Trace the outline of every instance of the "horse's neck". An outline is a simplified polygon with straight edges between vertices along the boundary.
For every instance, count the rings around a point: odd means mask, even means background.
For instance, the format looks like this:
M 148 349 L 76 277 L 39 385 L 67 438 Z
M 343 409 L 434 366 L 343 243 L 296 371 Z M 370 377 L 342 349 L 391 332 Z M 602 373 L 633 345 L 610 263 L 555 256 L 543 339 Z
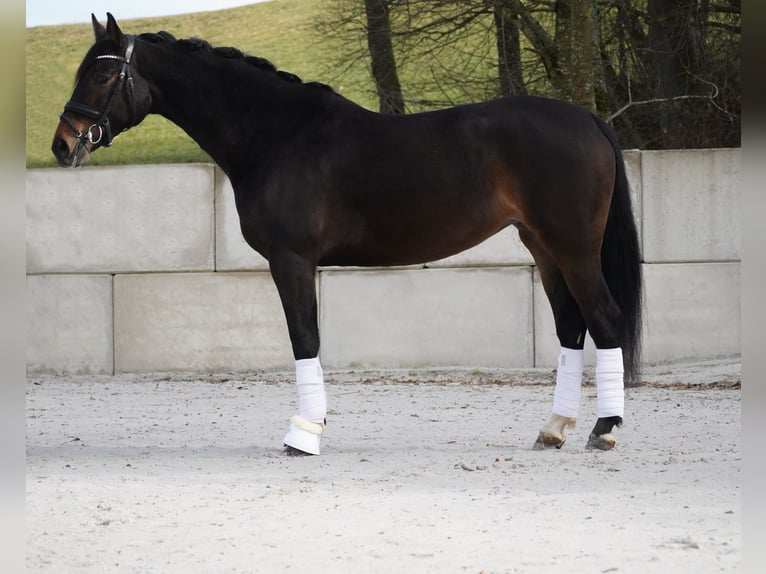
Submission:
M 249 74 L 244 66 L 239 78 L 236 70 L 227 78 L 206 59 L 200 59 L 199 63 L 193 62 L 193 55 L 177 55 L 187 67 L 192 60 L 195 69 L 183 72 L 183 66 L 175 66 L 157 59 L 141 70 L 152 87 L 153 104 L 151 112 L 160 114 L 183 129 L 229 176 L 233 171 L 252 168 L 252 158 L 268 153 L 291 133 L 290 126 L 298 121 L 300 107 L 290 108 L 295 86 L 291 88 L 287 82 L 276 77 L 269 77 L 270 72 L 254 70 Z M 284 82 L 281 94 L 279 82 Z M 228 62 L 222 61 L 222 69 Z M 263 84 L 259 85 L 259 77 Z

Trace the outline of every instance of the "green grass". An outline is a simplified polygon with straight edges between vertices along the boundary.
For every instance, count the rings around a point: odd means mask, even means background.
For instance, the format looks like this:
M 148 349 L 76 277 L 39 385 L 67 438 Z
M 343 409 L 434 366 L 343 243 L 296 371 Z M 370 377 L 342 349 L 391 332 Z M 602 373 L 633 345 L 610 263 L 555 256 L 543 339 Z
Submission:
M 369 109 L 376 109 L 378 105 L 366 55 L 366 39 L 360 31 L 364 20 L 363 11 L 351 17 L 356 34 L 328 23 L 355 6 L 340 0 L 274 0 L 226 10 L 147 19 L 121 20 L 119 13 L 114 14 L 125 33 L 168 31 L 179 38 L 195 37 L 205 39 L 215 46 L 234 46 L 247 53 L 269 59 L 280 69 L 296 74 L 306 81 L 318 81 L 329 84 L 339 93 Z M 50 143 L 64 104 L 70 97 L 75 72 L 94 40 L 90 23 L 78 25 L 36 27 L 26 31 L 26 167 L 52 167 L 56 165 L 50 150 Z M 490 98 L 485 80 L 495 75 L 495 43 L 488 31 L 488 21 L 466 27 L 450 42 L 419 55 L 397 53 L 399 73 L 409 112 Z M 118 136 L 112 149 L 100 150 L 90 158 L 93 165 L 204 162 L 211 160 L 182 130 L 160 116 L 150 115 L 141 125 Z M 104 23 L 107 16 L 96 14 Z M 397 52 L 405 50 L 396 44 Z M 471 87 L 477 81 L 480 88 Z
M 234 46 L 249 54 L 268 58 L 279 68 L 296 74 L 306 81 L 320 81 L 331 84 L 338 92 L 373 110 L 376 105 L 373 85 L 364 62 L 347 69 L 338 67 L 336 56 L 343 50 L 339 38 L 318 32 L 316 24 L 329 0 L 275 0 L 268 2 L 219 11 L 146 19 L 121 20 L 118 12 L 114 14 L 125 33 L 157 32 L 164 29 L 179 38 L 200 37 L 217 46 Z M 86 52 L 94 41 L 91 24 L 35 27 L 26 30 L 26 167 L 52 167 L 56 165 L 50 150 L 51 139 L 58 122 L 58 117 L 71 93 L 75 72 Z M 150 115 L 141 125 L 117 137 L 112 148 L 100 150 L 91 157 L 91 165 L 203 162 L 211 160 L 182 130 L 160 116 Z M 105 13 L 97 15 L 103 23 L 106 19 Z

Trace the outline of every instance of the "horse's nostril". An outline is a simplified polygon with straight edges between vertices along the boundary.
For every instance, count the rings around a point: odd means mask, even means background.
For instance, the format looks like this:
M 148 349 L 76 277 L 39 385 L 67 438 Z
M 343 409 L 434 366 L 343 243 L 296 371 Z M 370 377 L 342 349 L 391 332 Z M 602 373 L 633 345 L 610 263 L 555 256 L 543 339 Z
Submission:
M 67 143 L 63 138 L 58 137 L 53 140 L 52 146 L 52 152 L 54 155 L 60 162 L 64 160 L 68 157 L 70 152 L 69 147 Z

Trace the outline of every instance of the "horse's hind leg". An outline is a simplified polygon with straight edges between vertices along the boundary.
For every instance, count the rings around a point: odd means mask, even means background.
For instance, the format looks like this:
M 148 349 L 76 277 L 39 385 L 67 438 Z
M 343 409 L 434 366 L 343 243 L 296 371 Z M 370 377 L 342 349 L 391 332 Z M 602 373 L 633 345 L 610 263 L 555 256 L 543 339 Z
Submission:
M 552 416 L 539 432 L 533 449 L 560 448 L 566 440 L 564 432 L 567 427 L 573 427 L 577 418 L 580 400 L 584 355 L 583 348 L 586 329 L 586 324 L 578 306 L 556 264 L 531 231 L 521 226 L 519 232 L 522 241 L 534 257 L 547 296 L 553 312 L 557 335 L 561 345 L 558 361 Z
M 318 356 L 319 346 L 319 337 L 315 280 L 315 264 L 290 252 L 274 252 L 270 258 L 270 269 L 281 299 L 287 323 L 295 361 L 299 414 L 292 417 L 290 428 L 283 441 L 287 447 L 307 454 L 319 454 L 319 442 L 326 423 L 327 402 L 322 369 Z
M 622 425 L 624 409 L 624 368 L 623 364 L 621 332 L 622 313 L 611 295 L 601 269 L 600 258 L 585 258 L 562 270 L 564 277 L 584 316 L 588 330 L 596 346 L 596 365 L 595 374 L 597 390 L 597 421 L 590 435 L 586 447 L 607 450 L 615 446 L 615 438 L 611 433 L 614 427 Z

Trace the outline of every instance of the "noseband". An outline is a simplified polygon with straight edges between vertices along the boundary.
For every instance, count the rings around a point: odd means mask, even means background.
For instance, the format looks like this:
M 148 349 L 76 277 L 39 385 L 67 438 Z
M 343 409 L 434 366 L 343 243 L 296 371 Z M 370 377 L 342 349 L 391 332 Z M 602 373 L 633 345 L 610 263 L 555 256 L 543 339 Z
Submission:
M 135 117 L 134 83 L 131 73 L 130 62 L 135 44 L 135 37 L 131 35 L 126 35 L 128 42 L 124 56 L 109 54 L 97 56 L 94 61 L 101 60 L 116 60 L 123 64 L 117 81 L 103 109 L 97 110 L 86 105 L 69 100 L 66 104 L 60 118 L 68 124 L 73 130 L 83 146 L 89 143 L 93 146 L 100 143 L 107 148 L 111 145 L 113 139 L 109 117 L 114 100 L 124 85 L 126 90 L 130 113 L 129 127 L 133 125 Z M 96 120 L 83 134 L 67 116 L 67 111 Z M 98 129 L 97 137 L 93 135 L 96 128 Z

